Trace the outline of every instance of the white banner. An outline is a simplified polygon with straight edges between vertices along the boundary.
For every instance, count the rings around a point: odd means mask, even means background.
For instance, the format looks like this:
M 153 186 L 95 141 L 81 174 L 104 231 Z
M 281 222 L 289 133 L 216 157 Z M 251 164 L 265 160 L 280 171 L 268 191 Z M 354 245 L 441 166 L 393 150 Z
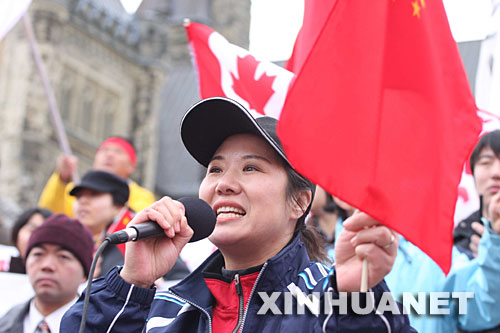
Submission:
M 19 20 L 27 10 L 32 0 L 2 0 L 0 3 L 0 41 L 7 33 Z
M 18 274 L 14 273 L 0 272 L 0 295 L 2 295 L 0 303 L 0 318 L 11 308 L 16 305 L 26 301 L 35 295 L 32 287 L 26 274 Z
M 488 24 L 489 29 L 487 38 L 482 41 L 478 63 L 475 85 L 475 94 L 477 106 L 481 109 L 488 110 L 500 117 L 500 95 L 498 92 L 500 89 L 500 1 L 492 0 L 493 8 L 493 12 Z

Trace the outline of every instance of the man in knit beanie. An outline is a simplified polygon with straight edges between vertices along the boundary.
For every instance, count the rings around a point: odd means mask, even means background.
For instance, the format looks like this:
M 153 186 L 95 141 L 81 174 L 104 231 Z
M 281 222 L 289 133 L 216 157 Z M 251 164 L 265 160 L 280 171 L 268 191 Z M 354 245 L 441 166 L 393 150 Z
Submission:
M 4 317 L 0 319 L 0 332 L 59 332 L 59 325 L 63 314 L 77 299 L 79 285 L 87 280 L 92 260 L 94 249 L 94 243 L 90 231 L 78 221 L 62 214 L 56 214 L 48 218 L 41 226 L 34 230 L 28 242 L 25 260 L 27 274 L 36 295 L 29 301 L 18 305 L 9 310 Z

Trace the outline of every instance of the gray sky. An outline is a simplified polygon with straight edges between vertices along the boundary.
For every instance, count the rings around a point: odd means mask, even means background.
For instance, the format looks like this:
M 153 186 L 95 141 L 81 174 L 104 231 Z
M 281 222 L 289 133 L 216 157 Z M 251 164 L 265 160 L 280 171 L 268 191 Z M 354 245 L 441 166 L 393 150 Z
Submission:
M 290 56 L 296 35 L 301 25 L 304 0 L 252 0 L 250 35 L 250 52 L 258 58 L 271 61 L 286 60 Z M 459 42 L 463 41 L 484 39 L 493 27 L 490 19 L 492 8 L 492 3 L 498 0 L 444 0 L 444 4 L 447 11 L 451 29 L 455 39 Z M 132 12 L 136 10 L 141 0 L 121 0 L 126 10 Z

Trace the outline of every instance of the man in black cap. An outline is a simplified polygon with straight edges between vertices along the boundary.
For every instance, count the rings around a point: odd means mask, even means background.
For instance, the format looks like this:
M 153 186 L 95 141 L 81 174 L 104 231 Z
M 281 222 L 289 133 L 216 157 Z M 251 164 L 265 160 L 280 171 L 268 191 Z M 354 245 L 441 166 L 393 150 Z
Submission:
M 75 196 L 76 200 L 73 205 L 74 216 L 83 224 L 91 230 L 96 245 L 99 246 L 111 230 L 107 230 L 116 224 L 123 223 L 123 216 L 130 216 L 126 219 L 126 223 L 133 215 L 126 206 L 129 196 L 129 187 L 126 181 L 120 177 L 108 172 L 104 171 L 91 170 L 84 175 L 80 183 L 71 190 L 70 195 Z M 96 269 L 98 276 L 103 275 L 110 269 L 117 265 L 123 264 L 124 247 L 121 249 L 113 245 L 109 245 L 104 251 L 100 260 L 100 264 Z
M 78 219 L 92 231 L 97 246 L 99 246 L 108 234 L 123 229 L 134 216 L 134 212 L 129 209 L 127 205 L 127 201 L 129 197 L 129 187 L 126 181 L 120 177 L 108 172 L 93 170 L 86 173 L 79 184 L 72 189 L 70 195 L 75 196 L 76 200 L 73 207 L 74 211 L 74 216 Z M 95 276 L 102 276 L 115 266 L 122 265 L 125 251 L 125 244 L 119 244 L 117 245 L 108 245 L 103 252 L 99 259 L 100 264 L 96 268 L 96 272 Z M 187 275 L 189 271 L 184 263 L 179 258 L 173 270 L 163 278 L 170 280 L 177 280 L 182 278 Z
M 79 285 L 87 280 L 93 255 L 94 245 L 90 231 L 78 221 L 61 214 L 57 214 L 50 217 L 39 227 L 33 231 L 28 242 L 25 260 L 27 274 L 35 293 L 34 299 L 15 306 L 0 319 L 0 332 L 59 332 L 60 320 L 65 312 L 77 299 Z

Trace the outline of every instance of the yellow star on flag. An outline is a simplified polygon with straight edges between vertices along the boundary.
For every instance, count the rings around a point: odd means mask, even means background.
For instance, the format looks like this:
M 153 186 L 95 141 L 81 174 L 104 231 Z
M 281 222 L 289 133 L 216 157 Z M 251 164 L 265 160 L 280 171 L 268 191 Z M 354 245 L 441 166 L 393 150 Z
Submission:
M 421 15 L 420 14 L 421 8 L 419 4 L 419 0 L 416 0 L 411 3 L 413 7 L 413 16 L 417 16 L 420 20 Z
M 129 217 L 125 217 L 122 222 L 124 224 L 122 225 L 127 225 L 130 221 L 131 219 Z

